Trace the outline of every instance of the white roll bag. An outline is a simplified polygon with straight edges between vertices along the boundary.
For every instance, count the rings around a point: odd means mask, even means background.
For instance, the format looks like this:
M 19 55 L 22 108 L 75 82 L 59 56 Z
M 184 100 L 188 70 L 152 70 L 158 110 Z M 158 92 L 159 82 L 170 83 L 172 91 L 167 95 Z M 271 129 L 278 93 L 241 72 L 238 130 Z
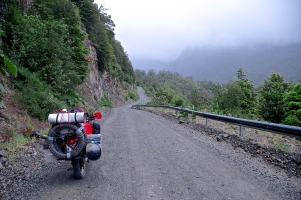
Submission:
M 87 117 L 87 113 L 81 112 L 71 113 L 67 112 L 65 113 L 59 113 L 49 114 L 48 118 L 48 122 L 52 124 L 69 123 L 82 123 L 86 122 Z

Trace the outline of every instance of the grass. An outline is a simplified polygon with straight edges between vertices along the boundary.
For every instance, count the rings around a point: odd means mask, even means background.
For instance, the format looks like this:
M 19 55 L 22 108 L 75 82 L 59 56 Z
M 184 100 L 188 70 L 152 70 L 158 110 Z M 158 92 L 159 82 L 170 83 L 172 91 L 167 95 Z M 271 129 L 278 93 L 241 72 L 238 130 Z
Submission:
M 287 151 L 289 147 L 288 146 L 287 144 L 281 143 L 277 145 L 276 144 L 276 148 L 286 151 Z
M 8 159 L 10 162 L 14 160 L 17 157 L 23 155 L 23 153 L 22 152 L 17 154 L 16 151 L 19 148 L 29 143 L 34 141 L 35 139 L 27 137 L 21 134 L 16 134 L 14 133 L 11 139 L 11 140 L 5 142 L 0 144 L 0 149 L 5 149 L 9 152 L 8 155 Z
M 30 117 L 26 112 L 24 117 L 23 118 L 25 123 L 26 121 L 26 126 L 28 130 L 33 130 L 33 127 L 32 122 Z
M 11 162 L 16 158 L 16 152 L 11 152 L 8 156 L 8 161 Z
M 50 129 L 48 128 L 49 129 L 45 129 L 41 131 L 41 135 L 45 135 L 43 136 L 47 135 Z
M 10 162 L 17 158 L 18 157 L 22 156 L 24 153 L 24 151 L 23 150 L 16 152 L 17 149 L 27 144 L 35 141 L 35 138 L 25 136 L 22 134 L 18 134 L 14 133 L 11 129 L 11 133 L 8 134 L 12 135 L 10 140 L 0 144 L 0 149 L 4 149 L 8 151 L 9 152 L 7 157 L 9 162 Z M 43 135 L 47 135 L 49 131 L 49 129 L 45 129 L 41 131 L 42 136 Z M 10 130 L 9 131 L 10 133 Z
M 264 137 L 272 137 L 273 134 L 268 132 L 260 131 L 258 131 L 258 134 L 263 136 Z
M 12 129 L 8 129 L 8 135 L 11 137 L 13 137 L 15 133 L 14 132 Z
M 276 135 L 273 139 L 268 142 L 273 145 L 274 146 L 276 147 L 274 148 L 280 149 L 286 151 L 288 150 L 289 146 L 283 142 L 281 140 L 279 135 Z
M 234 128 L 232 124 L 226 123 L 225 122 L 226 127 L 224 128 L 232 134 L 236 134 L 236 130 Z M 238 134 L 239 134 L 239 133 L 238 132 Z
M 101 101 L 98 101 L 99 106 L 102 107 L 112 108 L 113 106 L 112 102 L 111 101 L 109 98 L 110 97 L 106 94 L 102 97 Z
M 12 141 L 6 143 L 8 144 L 6 144 L 7 150 L 12 151 L 13 149 L 13 151 L 18 148 L 25 145 L 25 144 L 29 143 L 33 141 L 33 139 L 31 138 L 26 137 L 21 134 L 19 134 L 15 135 L 12 139 Z
M 14 128 L 16 129 L 20 128 L 19 127 L 18 121 L 19 121 L 16 115 L 13 116 L 14 122 Z

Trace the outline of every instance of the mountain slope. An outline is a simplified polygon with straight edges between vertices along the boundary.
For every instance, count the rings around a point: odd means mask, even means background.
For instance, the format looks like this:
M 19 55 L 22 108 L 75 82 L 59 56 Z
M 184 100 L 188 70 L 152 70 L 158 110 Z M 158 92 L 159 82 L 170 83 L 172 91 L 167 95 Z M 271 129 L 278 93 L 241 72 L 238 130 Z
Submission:
M 227 48 L 219 49 L 215 48 L 207 49 L 196 48 L 184 50 L 180 56 L 169 66 L 169 70 L 178 72 L 186 76 L 191 76 L 196 80 L 210 80 L 210 81 L 223 83 L 236 78 L 236 72 L 239 68 L 243 68 L 244 72 L 246 73 L 248 78 L 252 80 L 254 84 L 259 84 L 273 72 L 281 74 L 288 81 L 292 80 L 297 81 L 301 78 L 301 44 L 296 44 L 292 45 L 266 47 L 248 48 Z

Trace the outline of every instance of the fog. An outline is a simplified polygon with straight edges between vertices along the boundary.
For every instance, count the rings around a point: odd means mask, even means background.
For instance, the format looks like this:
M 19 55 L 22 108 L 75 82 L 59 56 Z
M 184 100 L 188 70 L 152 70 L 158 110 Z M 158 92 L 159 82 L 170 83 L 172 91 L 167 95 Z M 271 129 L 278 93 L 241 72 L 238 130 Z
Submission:
M 111 15 L 116 25 L 115 31 L 116 39 L 120 41 L 132 61 L 143 60 L 154 60 L 168 62 L 177 58 L 184 49 L 194 47 L 235 47 L 242 46 L 271 45 L 275 44 L 280 45 L 297 43 L 301 43 L 301 0 L 209 0 L 187 0 L 183 1 L 177 0 L 169 1 L 155 0 L 149 1 L 129 0 L 125 1 L 121 0 L 96 0 L 95 3 L 109 9 L 107 13 Z

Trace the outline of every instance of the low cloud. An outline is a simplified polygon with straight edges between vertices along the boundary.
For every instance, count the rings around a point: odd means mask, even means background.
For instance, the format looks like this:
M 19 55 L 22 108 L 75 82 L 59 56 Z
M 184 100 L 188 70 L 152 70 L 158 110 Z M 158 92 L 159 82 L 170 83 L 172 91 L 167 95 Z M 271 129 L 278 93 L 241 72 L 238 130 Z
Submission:
M 269 44 L 278 44 L 301 43 L 301 1 L 297 0 L 231 0 L 225 1 L 221 0 L 203 1 L 198 0 L 174 1 L 161 1 L 157 0 L 149 1 L 127 0 L 129 1 L 105 0 L 96 0 L 97 5 L 104 4 L 106 8 L 109 8 L 108 13 L 111 14 L 116 26 L 116 38 L 121 42 L 131 59 L 143 59 L 170 60 L 174 59 L 186 48 L 196 46 L 212 46 L 216 47 L 223 46 L 235 46 Z

